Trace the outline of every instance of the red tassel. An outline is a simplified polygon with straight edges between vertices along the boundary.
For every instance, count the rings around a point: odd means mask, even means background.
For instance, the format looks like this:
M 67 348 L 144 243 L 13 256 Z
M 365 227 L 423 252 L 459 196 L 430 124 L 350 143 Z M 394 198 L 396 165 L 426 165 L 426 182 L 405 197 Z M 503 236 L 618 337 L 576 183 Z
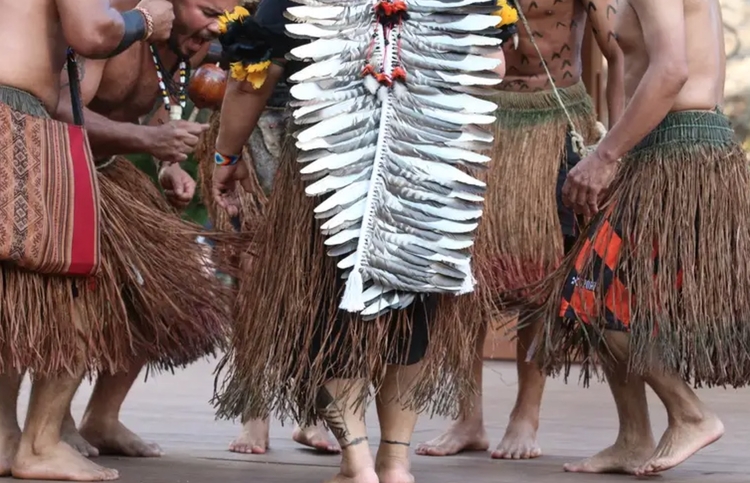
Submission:
M 396 80 L 405 81 L 406 79 L 406 72 L 402 67 L 398 66 L 393 69 L 392 76 L 392 78 L 395 82 Z
M 383 73 L 379 73 L 375 75 L 375 76 L 379 83 L 385 86 L 386 86 L 390 87 L 392 85 L 392 81 L 390 77 L 387 75 Z
M 371 75 L 376 76 L 376 73 L 373 66 L 371 64 L 367 64 L 363 69 L 362 72 L 362 76 L 365 77 L 368 75 Z

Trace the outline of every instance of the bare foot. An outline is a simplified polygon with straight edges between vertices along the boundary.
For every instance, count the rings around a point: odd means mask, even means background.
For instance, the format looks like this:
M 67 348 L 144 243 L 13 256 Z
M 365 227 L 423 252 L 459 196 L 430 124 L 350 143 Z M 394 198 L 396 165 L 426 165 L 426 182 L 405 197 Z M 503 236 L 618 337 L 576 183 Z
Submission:
M 82 456 L 89 457 L 96 457 L 100 454 L 97 448 L 96 448 L 83 438 L 76 427 L 74 420 L 72 418 L 64 418 L 61 430 L 61 439 L 73 448 L 77 450 Z
M 635 474 L 638 467 L 648 460 L 654 449 L 654 442 L 652 440 L 650 444 L 646 443 L 631 446 L 629 449 L 616 444 L 602 451 L 591 457 L 578 462 L 565 464 L 563 467 L 566 472 L 583 473 L 604 473 Z
M 146 442 L 122 424 L 119 420 L 103 422 L 96 422 L 86 419 L 83 423 L 80 430 L 81 435 L 90 443 L 97 448 L 102 455 L 115 455 L 133 457 L 161 457 L 164 453 L 156 443 Z
M 526 418 L 512 418 L 506 430 L 504 437 L 496 449 L 491 456 L 495 459 L 530 459 L 539 457 L 542 453 L 541 449 L 537 443 L 536 436 L 538 425 L 538 421 L 531 421 Z
M 378 477 L 373 468 L 368 468 L 356 472 L 344 474 L 345 473 L 340 473 L 325 482 L 326 483 L 379 483 Z M 383 483 L 383 481 L 379 482 Z
M 55 445 L 34 451 L 30 444 L 21 446 L 12 468 L 13 478 L 37 480 L 91 481 L 110 481 L 119 478 L 117 470 L 104 468 L 83 457 L 79 452 L 64 442 L 60 441 Z
M 302 428 L 298 426 L 294 430 L 292 438 L 296 443 L 315 449 L 320 452 L 332 454 L 337 454 L 341 452 L 339 444 L 329 436 L 327 429 L 321 424 Z
M 244 423 L 240 435 L 233 441 L 229 444 L 229 451 L 237 453 L 250 454 L 265 454 L 269 447 L 269 423 L 267 419 L 265 420 L 251 420 Z
M 680 422 L 670 425 L 662 436 L 655 451 L 649 460 L 634 472 L 639 476 L 650 475 L 668 470 L 682 463 L 698 451 L 718 440 L 724 433 L 724 425 L 715 414 L 706 412 L 701 420 L 694 422 Z
M 17 452 L 20 440 L 21 434 L 20 432 L 13 432 L 13 433 L 1 439 L 0 440 L 0 477 L 9 476 L 11 475 L 11 468 Z
M 398 463 L 394 461 L 386 464 L 377 464 L 377 474 L 379 479 L 379 483 L 414 483 L 415 481 L 414 477 L 411 473 L 408 463 Z
M 485 429 L 482 422 L 476 423 L 469 423 L 465 421 L 457 421 L 445 432 L 436 438 L 421 444 L 416 448 L 416 453 L 420 455 L 431 456 L 447 456 L 469 451 L 486 451 L 489 447 L 489 443 Z

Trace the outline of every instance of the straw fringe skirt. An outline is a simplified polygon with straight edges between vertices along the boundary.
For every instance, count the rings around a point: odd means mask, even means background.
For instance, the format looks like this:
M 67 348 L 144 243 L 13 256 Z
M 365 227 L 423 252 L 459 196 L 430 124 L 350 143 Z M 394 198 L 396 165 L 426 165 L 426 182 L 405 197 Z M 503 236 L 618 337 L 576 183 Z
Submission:
M 116 370 L 123 367 L 125 360 L 110 353 L 104 339 L 110 324 L 99 317 L 100 310 L 93 302 L 94 293 L 92 279 L 45 275 L 23 270 L 9 263 L 1 263 L 0 268 L 0 373 L 5 374 L 27 370 L 38 376 L 78 375 L 83 370 Z M 0 102 L 18 111 L 37 117 L 49 117 L 41 101 L 30 94 L 13 88 L 0 86 Z M 13 166 L 13 152 L 20 149 L 16 145 L 13 149 L 4 149 L 0 155 L 5 166 Z
M 279 167 L 267 206 L 265 222 L 259 229 L 257 256 L 240 282 L 237 301 L 238 315 L 230 349 L 218 368 L 216 402 L 219 416 L 228 418 L 245 417 L 258 418 L 274 414 L 282 419 L 292 418 L 304 424 L 315 421 L 315 400 L 318 390 L 329 378 L 331 356 L 336 359 L 337 379 L 369 379 L 377 391 L 388 363 L 398 362 L 400 356 L 395 339 L 411 337 L 411 323 L 407 311 L 399 311 L 373 321 L 347 317 L 342 322 L 338 310 L 343 284 L 337 282 L 336 260 L 328 255 L 313 209 L 320 201 L 305 195 L 293 138 L 288 134 L 284 139 Z M 457 412 L 454 396 L 457 392 L 473 390 L 469 363 L 465 371 L 447 370 L 450 366 L 463 364 L 473 340 L 461 324 L 450 325 L 445 317 L 441 324 L 429 319 L 429 346 L 421 367 L 419 382 L 408 397 L 407 404 L 417 410 L 452 416 Z M 367 403 L 370 395 L 367 389 L 356 398 L 359 404 Z M 322 346 L 312 349 L 322 339 Z M 336 350 L 342 346 L 349 350 Z
M 117 157 L 99 172 L 103 224 L 102 253 L 106 268 L 97 282 L 97 291 L 102 297 L 98 302 L 108 309 L 106 316 L 112 329 L 107 338 L 113 353 L 128 356 L 133 360 L 146 362 L 154 369 L 169 369 L 186 365 L 204 356 L 213 355 L 224 346 L 227 339 L 231 292 L 214 274 L 205 247 L 196 242 L 199 235 L 210 236 L 198 226 L 183 220 L 170 208 L 158 189 L 148 177 L 125 158 Z
M 556 185 L 559 171 L 565 166 L 566 136 L 570 129 L 565 114 L 552 92 L 522 93 L 499 91 L 492 99 L 498 106 L 495 128 L 495 144 L 488 169 L 474 174 L 487 183 L 483 215 L 478 230 L 472 258 L 473 269 L 477 284 L 473 293 L 459 297 L 444 296 L 440 298 L 437 314 L 441 325 L 463 327 L 466 338 L 476 341 L 489 324 L 505 325 L 510 318 L 500 315 L 503 304 L 515 290 L 538 281 L 556 267 L 563 255 L 563 240 L 556 198 Z M 584 85 L 580 83 L 559 91 L 574 122 L 587 143 L 594 143 L 598 136 L 594 111 Z M 466 357 L 455 366 L 462 375 L 473 362 L 473 357 Z M 476 342 L 467 343 L 465 354 L 476 352 Z
M 488 185 L 483 213 L 472 258 L 479 291 L 490 291 L 494 296 L 517 289 L 538 281 L 555 268 L 563 257 L 563 241 L 556 197 L 556 185 L 559 171 L 565 167 L 566 136 L 570 130 L 565 114 L 551 91 L 532 93 L 500 92 L 491 99 L 499 105 L 495 127 L 495 144 L 489 169 L 478 174 Z M 588 145 L 596 142 L 598 135 L 593 107 L 583 84 L 579 83 L 559 91 L 575 125 Z
M 538 337 L 538 358 L 550 374 L 569 368 L 571 360 L 582 354 L 585 358 L 584 375 L 587 379 L 599 355 L 608 353 L 602 336 L 604 329 L 626 331 L 630 336 L 629 367 L 635 373 L 667 369 L 698 385 L 721 385 L 742 386 L 750 382 L 750 226 L 750 177 L 747 158 L 736 140 L 727 118 L 718 112 L 686 111 L 671 114 L 626 157 L 612 187 L 608 207 L 589 225 L 588 236 L 582 238 L 558 270 L 535 288 L 528 303 L 541 307 L 535 315 L 548 322 Z

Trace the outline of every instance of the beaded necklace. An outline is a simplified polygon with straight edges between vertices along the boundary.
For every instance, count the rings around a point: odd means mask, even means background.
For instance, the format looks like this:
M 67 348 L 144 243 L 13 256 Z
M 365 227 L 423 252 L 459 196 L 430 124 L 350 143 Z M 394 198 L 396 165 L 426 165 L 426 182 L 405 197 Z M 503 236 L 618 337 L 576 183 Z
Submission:
M 150 44 L 150 48 L 155 66 L 165 109 L 170 112 L 170 120 L 178 120 L 182 119 L 182 113 L 186 105 L 187 99 L 186 89 L 187 79 L 187 62 L 182 58 L 179 63 L 179 85 L 177 89 L 177 93 L 174 97 L 178 98 L 178 104 L 172 106 L 170 91 L 167 86 L 164 73 L 166 72 L 154 46 Z M 171 83 L 169 84 L 174 84 L 169 75 Z

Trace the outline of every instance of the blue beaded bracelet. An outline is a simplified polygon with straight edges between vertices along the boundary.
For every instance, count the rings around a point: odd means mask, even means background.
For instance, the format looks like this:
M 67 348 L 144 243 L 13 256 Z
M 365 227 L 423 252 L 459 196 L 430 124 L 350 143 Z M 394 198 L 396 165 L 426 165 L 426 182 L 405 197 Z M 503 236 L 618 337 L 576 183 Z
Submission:
M 215 152 L 215 161 L 216 165 L 223 166 L 231 166 L 236 164 L 240 160 L 240 155 L 230 155 L 230 156 L 219 154 L 221 153 Z

